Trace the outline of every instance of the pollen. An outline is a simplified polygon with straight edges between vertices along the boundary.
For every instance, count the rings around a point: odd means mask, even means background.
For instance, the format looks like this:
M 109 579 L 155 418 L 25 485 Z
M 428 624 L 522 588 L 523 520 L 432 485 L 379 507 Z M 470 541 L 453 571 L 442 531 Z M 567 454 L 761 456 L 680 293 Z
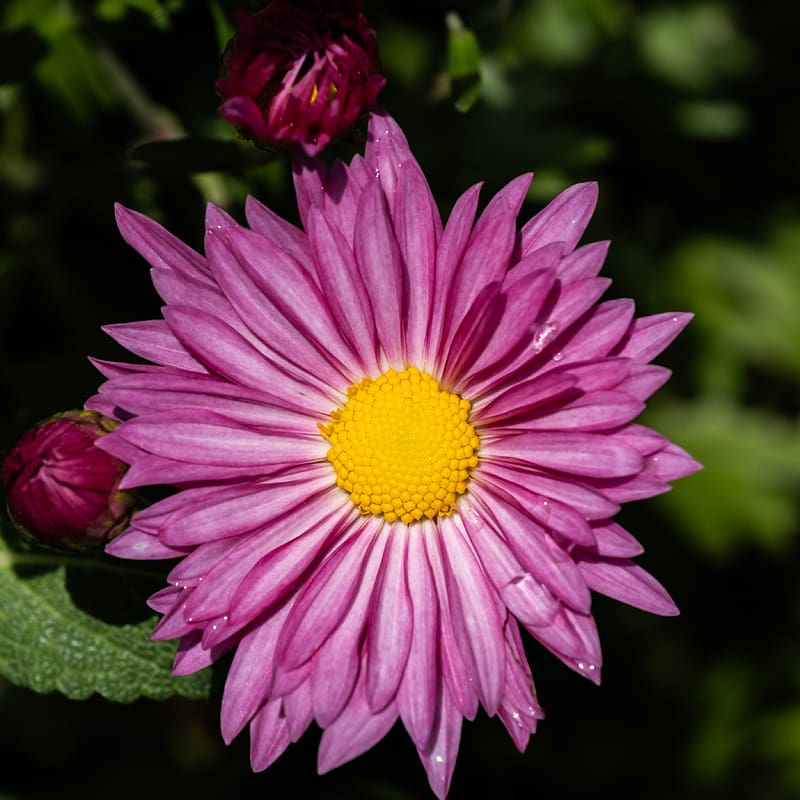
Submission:
M 470 402 L 456 394 L 444 391 L 432 376 L 413 366 L 400 372 L 390 369 L 376 379 L 366 378 L 348 388 L 346 404 L 330 414 L 331 421 L 318 427 L 331 446 L 326 457 L 335 470 L 337 485 L 345 491 L 363 514 L 382 515 L 388 521 L 410 524 L 424 518 L 432 519 L 451 514 L 459 496 L 467 491 L 470 472 L 478 463 L 479 438 L 469 420 Z

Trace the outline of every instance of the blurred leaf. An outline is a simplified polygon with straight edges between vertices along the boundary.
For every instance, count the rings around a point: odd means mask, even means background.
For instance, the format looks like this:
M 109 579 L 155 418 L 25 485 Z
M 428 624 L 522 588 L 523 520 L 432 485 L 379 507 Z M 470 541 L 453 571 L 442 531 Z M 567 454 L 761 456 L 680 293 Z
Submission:
M 748 112 L 743 105 L 728 101 L 695 101 L 682 104 L 677 108 L 679 125 L 689 136 L 706 139 L 730 139 L 740 135 L 746 129 L 748 122 Z
M 445 17 L 448 30 L 447 50 L 448 62 L 448 72 L 451 82 L 452 93 L 456 98 L 454 103 L 457 110 L 463 112 L 469 111 L 481 97 L 482 83 L 480 72 L 481 62 L 481 51 L 477 38 L 473 32 L 465 27 L 456 13 L 452 12 Z
M 702 310 L 694 323 L 706 343 L 698 357 L 699 375 L 704 391 L 741 395 L 746 388 L 747 369 L 753 367 L 794 379 L 800 378 L 800 235 L 800 221 L 792 221 L 775 230 L 762 247 L 735 240 L 708 236 L 689 240 L 676 253 L 674 265 L 675 282 L 683 297 L 691 297 L 694 307 Z
M 795 421 L 790 423 L 776 414 L 738 407 L 728 400 L 697 400 L 691 405 L 675 404 L 648 411 L 646 422 L 687 449 L 705 468 L 661 499 L 678 518 L 678 525 L 697 548 L 719 555 L 728 554 L 742 545 L 754 544 L 776 551 L 797 531 L 797 498 L 800 494 L 800 431 Z
M 419 84 L 430 68 L 431 48 L 422 31 L 396 21 L 379 31 L 381 64 L 392 80 L 396 79 L 407 86 Z
M 128 158 L 157 168 L 172 170 L 184 173 L 198 173 L 237 170 L 256 164 L 265 164 L 282 157 L 282 150 L 268 151 L 251 147 L 245 148 L 232 141 L 187 137 L 186 138 L 149 142 L 136 146 L 129 151 Z
M 746 724 L 752 720 L 754 701 L 754 688 L 743 665 L 731 660 L 722 660 L 714 664 L 701 676 L 695 689 L 699 694 L 703 708 L 697 715 L 697 724 L 692 732 L 692 742 L 687 751 L 694 780 L 705 786 L 713 785 L 723 778 L 736 760 L 741 758 L 749 741 L 750 733 Z
M 738 30 L 727 8 L 722 3 L 700 3 L 685 6 L 673 5 L 654 9 L 641 17 L 638 31 L 639 47 L 644 62 L 653 72 L 676 86 L 692 90 L 709 90 L 723 77 L 740 74 L 749 69 L 753 59 L 750 45 Z
M 81 123 L 88 124 L 97 106 L 112 106 L 118 98 L 114 89 L 98 59 L 96 50 L 76 32 L 68 32 L 52 40 L 52 48 L 47 58 L 40 62 L 36 72 L 39 79 L 48 89 L 59 97 Z
M 15 83 L 26 79 L 34 67 L 48 52 L 48 45 L 31 27 L 24 27 L 11 31 L 0 33 L 0 84 Z
M 155 618 L 132 624 L 110 624 L 76 606 L 67 585 L 68 565 L 78 573 L 79 583 L 86 585 L 96 580 L 97 570 L 114 573 L 117 591 L 123 591 L 125 569 L 91 557 L 70 557 L 14 550 L 0 539 L 0 673 L 11 682 L 45 694 L 56 689 L 72 699 L 85 699 L 95 693 L 116 702 L 130 702 L 139 697 L 162 699 L 175 695 L 198 699 L 207 696 L 210 684 L 210 670 L 186 677 L 172 676 L 171 665 L 175 651 L 174 644 L 149 640 Z
M 477 38 L 473 32 L 464 26 L 457 14 L 451 12 L 447 15 L 446 20 L 448 31 L 448 72 L 452 78 L 463 78 L 478 74 L 480 65 L 481 53 Z
M 95 13 L 99 18 L 110 21 L 117 21 L 123 19 L 131 10 L 138 10 L 148 15 L 156 26 L 163 29 L 168 28 L 170 15 L 181 10 L 184 4 L 182 0 L 127 0 L 98 0 L 95 6 Z
M 215 30 L 218 52 L 223 53 L 229 40 L 232 38 L 235 32 L 235 27 L 226 16 L 218 2 L 210 2 L 209 7 Z
M 588 57 L 602 39 L 617 32 L 620 28 L 621 16 L 620 4 L 615 0 L 529 0 L 522 12 L 517 28 L 512 34 L 517 42 L 517 49 L 522 58 L 557 65 L 568 65 L 580 63 Z

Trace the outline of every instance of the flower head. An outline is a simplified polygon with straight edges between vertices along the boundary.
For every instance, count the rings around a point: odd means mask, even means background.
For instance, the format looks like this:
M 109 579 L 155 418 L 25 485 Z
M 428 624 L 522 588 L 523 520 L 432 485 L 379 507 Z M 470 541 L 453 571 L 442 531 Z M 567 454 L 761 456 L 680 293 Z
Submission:
M 331 166 L 297 155 L 295 177 L 302 231 L 250 198 L 245 228 L 211 205 L 203 257 L 136 212 L 118 209 L 121 234 L 152 264 L 154 284 L 166 303 L 161 320 L 109 326 L 108 334 L 151 364 L 97 363 L 108 379 L 88 405 L 123 421 L 100 445 L 131 464 L 124 485 L 172 484 L 178 491 L 138 514 L 108 552 L 127 558 L 179 558 L 166 588 L 150 600 L 163 617 L 154 636 L 181 639 L 174 670 L 193 673 L 235 647 L 222 705 L 222 733 L 228 741 L 250 725 L 252 766 L 265 768 L 315 720 L 323 729 L 318 766 L 323 773 L 372 747 L 399 718 L 412 738 L 436 795 L 447 794 L 464 718 L 472 719 L 480 706 L 501 720 L 521 750 L 542 716 L 520 636 L 520 625 L 569 667 L 599 681 L 600 646 L 591 608 L 592 589 L 658 614 L 678 613 L 663 588 L 631 560 L 642 548 L 613 518 L 624 501 L 653 496 L 698 465 L 663 436 L 632 422 L 669 372 L 649 363 L 687 323 L 690 315 L 670 313 L 636 319 L 631 300 L 598 301 L 610 282 L 597 276 L 607 249 L 604 243 L 576 247 L 596 203 L 594 184 L 573 185 L 518 230 L 517 218 L 532 176 L 518 177 L 494 196 L 476 220 L 479 185 L 461 195 L 444 226 L 423 174 L 395 120 L 377 110 L 371 118 L 365 156 Z
M 224 100 L 219 110 L 222 116 L 258 143 L 270 145 L 300 145 L 310 156 L 318 153 L 333 139 L 345 133 L 374 102 L 385 81 L 378 71 L 378 53 L 374 34 L 361 12 L 361 0 L 301 0 L 297 2 L 275 0 L 253 16 L 242 12 L 237 16 L 237 32 L 222 61 L 226 75 L 215 83 Z
M 9 451 L 2 463 L 2 477 L 10 516 L 22 533 L 39 544 L 66 549 L 82 549 L 102 544 L 127 526 L 133 503 L 133 495 L 119 490 L 119 483 L 127 468 L 126 464 L 94 446 L 96 440 L 110 431 L 117 423 L 94 412 L 75 410 L 55 415 L 29 430 Z

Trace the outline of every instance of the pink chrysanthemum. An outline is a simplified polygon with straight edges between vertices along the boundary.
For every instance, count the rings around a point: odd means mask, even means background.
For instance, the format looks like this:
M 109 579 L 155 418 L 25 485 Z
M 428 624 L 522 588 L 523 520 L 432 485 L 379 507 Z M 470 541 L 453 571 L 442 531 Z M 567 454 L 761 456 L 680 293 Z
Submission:
M 242 134 L 262 145 L 299 145 L 310 155 L 316 155 L 333 139 L 348 131 L 374 102 L 386 79 L 379 73 L 377 44 L 373 32 L 361 11 L 362 0 L 274 0 L 254 15 L 241 12 L 237 15 L 237 33 L 230 43 L 223 58 L 224 76 L 215 83 L 223 99 L 220 114 L 239 129 Z
M 630 560 L 642 547 L 612 519 L 622 502 L 652 496 L 699 465 L 661 435 L 631 422 L 670 373 L 649 363 L 687 323 L 690 315 L 670 313 L 636 319 L 629 299 L 596 303 L 610 282 L 598 276 L 608 245 L 576 246 L 596 203 L 595 184 L 574 185 L 517 231 L 517 217 L 532 176 L 517 177 L 494 197 L 475 222 L 479 185 L 464 192 L 443 227 L 425 178 L 396 122 L 378 110 L 371 118 L 365 156 L 331 166 L 298 157 L 294 174 L 303 231 L 250 199 L 245 229 L 213 205 L 208 212 L 204 258 L 139 213 L 118 209 L 121 233 L 152 265 L 153 282 L 166 303 L 161 320 L 108 326 L 111 337 L 152 364 L 99 363 L 108 380 L 88 405 L 123 422 L 98 445 L 131 465 L 123 485 L 172 484 L 179 491 L 136 515 L 131 528 L 107 548 L 127 559 L 181 558 L 151 606 L 164 615 L 153 636 L 181 639 L 174 670 L 181 675 L 204 668 L 232 648 L 236 649 L 224 692 L 221 727 L 228 742 L 250 723 L 252 768 L 265 769 L 315 721 L 323 730 L 317 768 L 325 772 L 371 748 L 400 718 L 418 750 L 435 794 L 447 794 L 464 718 L 474 718 L 479 705 L 502 721 L 521 750 L 542 716 L 520 636 L 519 624 L 569 666 L 598 682 L 601 659 L 590 589 L 660 615 L 677 611 L 661 585 Z

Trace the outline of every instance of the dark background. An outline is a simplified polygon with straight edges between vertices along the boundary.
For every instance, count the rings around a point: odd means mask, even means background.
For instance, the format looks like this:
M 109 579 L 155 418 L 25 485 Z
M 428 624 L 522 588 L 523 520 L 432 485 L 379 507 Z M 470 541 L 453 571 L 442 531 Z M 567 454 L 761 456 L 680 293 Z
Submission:
M 662 498 L 628 506 L 620 519 L 647 547 L 640 562 L 666 584 L 683 612 L 677 619 L 658 619 L 598 597 L 595 606 L 606 658 L 603 685 L 596 689 L 528 639 L 526 645 L 546 717 L 525 755 L 518 755 L 499 722 L 482 717 L 466 725 L 450 796 L 583 797 L 597 793 L 642 798 L 792 798 L 800 796 L 800 591 L 797 580 L 800 471 L 800 161 L 796 42 L 800 5 L 790 2 L 636 2 L 632 0 L 506 0 L 453 3 L 367 1 L 366 12 L 377 34 L 388 84 L 380 99 L 404 128 L 445 214 L 465 187 L 484 179 L 485 197 L 524 170 L 537 172 L 523 215 L 527 218 L 570 182 L 598 179 L 601 199 L 585 240 L 613 239 L 605 274 L 615 279 L 608 296 L 635 297 L 640 314 L 690 309 L 698 318 L 659 362 L 675 370 L 671 381 L 652 402 L 643 419 L 691 451 L 707 467 Z M 120 358 L 122 352 L 99 331 L 100 324 L 154 318 L 159 306 L 144 263 L 115 232 L 114 201 L 145 212 L 200 249 L 204 202 L 215 201 L 239 217 L 248 191 L 293 220 L 296 214 L 286 160 L 267 161 L 217 117 L 213 84 L 235 4 L 164 0 L 10 0 L 0 16 L 0 449 L 53 411 L 80 406 L 100 381 L 85 355 Z M 366 755 L 320 779 L 315 774 L 316 733 L 310 732 L 263 775 L 249 770 L 247 733 L 226 749 L 217 732 L 222 669 L 211 700 L 115 705 L 97 697 L 81 703 L 0 682 L 0 798 L 232 796 L 379 798 L 390 800 L 430 796 L 411 742 L 399 728 Z M 482 55 L 475 76 L 448 73 L 448 42 L 463 41 L 458 22 L 475 35 Z M 137 146 L 184 136 L 227 141 L 222 148 L 201 143 L 166 153 Z M 457 109 L 480 76 L 482 96 L 466 113 Z M 354 146 L 343 141 L 328 153 L 348 158 Z

